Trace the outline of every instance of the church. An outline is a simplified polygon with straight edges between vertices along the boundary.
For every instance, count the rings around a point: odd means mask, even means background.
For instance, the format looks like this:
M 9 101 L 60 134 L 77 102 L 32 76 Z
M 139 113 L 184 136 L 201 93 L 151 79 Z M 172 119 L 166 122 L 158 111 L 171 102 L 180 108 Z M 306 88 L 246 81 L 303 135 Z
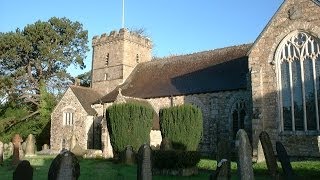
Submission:
M 104 115 L 106 109 L 114 103 L 133 101 L 142 101 L 150 104 L 158 114 L 161 108 L 190 103 L 202 109 L 203 119 L 203 136 L 198 150 L 204 155 L 213 156 L 217 150 L 217 145 L 221 139 L 225 139 L 234 144 L 236 131 L 243 128 L 247 133 L 252 144 L 254 158 L 258 160 L 263 154 L 258 135 L 265 130 L 269 135 L 273 144 L 277 141 L 282 141 L 290 156 L 303 156 L 320 157 L 320 18 L 320 0 L 285 0 L 263 30 L 252 44 L 238 45 L 184 55 L 152 59 L 152 43 L 150 39 L 125 29 L 93 37 L 92 44 L 93 49 L 92 62 L 92 82 L 90 88 L 73 85 L 69 87 L 55 108 L 51 116 L 51 133 L 50 144 L 52 150 L 58 151 L 64 148 L 70 149 L 71 138 L 75 137 L 78 145 L 84 149 L 101 149 L 105 157 L 110 157 L 111 145 Z M 150 145 L 156 147 L 162 142 L 159 126 L 155 123 L 150 133 Z

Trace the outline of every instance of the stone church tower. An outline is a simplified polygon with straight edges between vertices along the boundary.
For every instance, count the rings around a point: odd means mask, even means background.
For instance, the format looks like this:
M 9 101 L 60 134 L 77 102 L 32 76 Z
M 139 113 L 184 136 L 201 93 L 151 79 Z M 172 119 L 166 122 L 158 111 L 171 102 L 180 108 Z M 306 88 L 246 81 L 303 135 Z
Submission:
M 113 31 L 108 35 L 103 33 L 100 37 L 97 36 L 93 37 L 92 43 L 93 49 L 92 74 L 92 88 L 102 94 L 106 94 L 110 92 L 114 89 L 120 84 L 124 82 L 129 75 L 138 63 L 150 61 L 152 57 L 152 45 L 151 41 L 147 38 L 140 35 L 136 33 L 128 31 L 127 29 L 120 29 L 119 32 Z

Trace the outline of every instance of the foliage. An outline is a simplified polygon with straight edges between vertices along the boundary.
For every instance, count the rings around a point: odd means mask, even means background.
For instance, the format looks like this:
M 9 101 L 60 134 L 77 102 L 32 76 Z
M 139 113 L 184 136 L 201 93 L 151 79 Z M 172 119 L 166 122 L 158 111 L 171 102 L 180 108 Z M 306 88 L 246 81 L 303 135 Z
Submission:
M 90 87 L 91 83 L 91 70 L 89 71 L 84 73 L 77 76 L 77 79 L 81 80 L 80 81 L 80 85 L 86 87 Z
M 140 104 L 132 103 L 124 103 L 122 104 L 115 104 L 108 108 L 106 112 L 106 116 L 108 124 L 108 129 L 110 134 L 110 138 L 113 149 L 117 154 L 124 150 L 127 145 L 131 145 L 136 153 L 142 144 L 150 141 L 149 135 L 152 127 L 153 119 L 154 112 L 152 108 Z
M 191 105 L 186 104 L 186 105 L 177 106 L 163 109 L 161 109 L 159 113 L 160 125 L 161 133 L 163 138 L 167 138 L 171 140 L 174 149 L 180 149 L 189 151 L 193 151 L 197 150 L 198 145 L 201 139 L 203 130 L 203 123 L 202 114 L 200 109 Z
M 175 169 L 186 168 L 195 167 L 200 160 L 200 156 L 199 152 L 195 151 L 176 151 L 172 150 L 166 151 L 161 150 L 157 150 L 152 152 L 152 157 L 153 167 L 159 169 Z
M 39 107 L 40 81 L 44 81 L 47 87 L 51 92 L 58 91 L 67 85 L 70 76 L 66 71 L 67 67 L 72 64 L 81 68 L 85 67 L 83 60 L 88 49 L 87 44 L 87 31 L 83 30 L 82 25 L 78 22 L 73 22 L 66 18 L 60 18 L 52 17 L 47 22 L 39 21 L 25 26 L 23 30 L 18 29 L 14 32 L 0 33 L 0 82 L 1 90 L 0 95 L 10 97 L 15 94 L 20 98 Z

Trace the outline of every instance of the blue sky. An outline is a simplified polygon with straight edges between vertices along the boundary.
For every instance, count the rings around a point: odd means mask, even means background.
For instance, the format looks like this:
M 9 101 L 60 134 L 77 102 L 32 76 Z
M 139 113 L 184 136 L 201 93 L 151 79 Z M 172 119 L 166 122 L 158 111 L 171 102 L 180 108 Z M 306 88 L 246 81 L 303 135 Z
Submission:
M 232 0 L 125 0 L 125 28 L 134 29 L 144 28 L 148 36 L 152 39 L 154 46 L 153 55 L 159 57 L 172 55 L 185 54 L 235 45 L 253 42 L 261 32 L 283 1 L 284 0 L 244 0 L 242 1 Z M 89 1 L 79 0 L 2 0 L 0 4 L 0 32 L 6 32 L 21 28 L 38 20 L 45 21 L 54 16 L 59 17 L 66 17 L 73 21 L 79 21 L 89 33 L 89 45 L 91 48 L 91 40 L 93 36 L 112 31 L 121 28 L 122 10 L 122 0 L 93 0 Z M 87 53 L 85 61 L 87 68 L 83 70 L 72 67 L 68 70 L 73 76 L 87 71 L 91 69 L 92 51 Z

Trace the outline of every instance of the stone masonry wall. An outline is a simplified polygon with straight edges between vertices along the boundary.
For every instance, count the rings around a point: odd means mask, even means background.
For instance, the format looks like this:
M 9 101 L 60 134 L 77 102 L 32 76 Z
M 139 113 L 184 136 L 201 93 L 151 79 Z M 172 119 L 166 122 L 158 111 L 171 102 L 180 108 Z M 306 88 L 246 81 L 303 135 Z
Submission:
M 63 138 L 65 141 L 65 147 L 69 150 L 71 136 L 74 134 L 77 140 L 77 142 L 83 149 L 87 149 L 88 137 L 89 131 L 92 121 L 87 121 L 87 113 L 82 107 L 80 103 L 75 96 L 70 88 L 66 92 L 63 97 L 55 108 L 51 116 L 51 129 L 50 134 L 51 132 L 50 143 L 51 149 L 54 151 L 60 151 L 62 148 Z M 63 112 L 67 110 L 73 112 L 74 125 L 72 126 L 63 125 Z
M 251 72 L 251 82 L 253 105 L 253 117 L 252 121 L 253 139 L 253 152 L 255 157 L 259 156 L 264 152 L 258 151 L 258 137 L 261 131 L 264 130 L 268 132 L 274 146 L 276 140 L 282 141 L 286 147 L 293 147 L 288 150 L 290 155 L 309 155 L 308 153 L 319 156 L 319 149 L 314 148 L 310 148 L 309 144 L 316 143 L 317 136 L 307 135 L 282 135 L 280 127 L 279 107 L 278 106 L 279 100 L 278 95 L 276 67 L 274 63 L 274 58 L 276 50 L 281 41 L 291 32 L 297 30 L 301 30 L 320 38 L 320 6 L 310 0 L 286 0 L 277 13 L 269 23 L 268 27 L 263 32 L 255 43 L 249 55 L 249 69 Z

